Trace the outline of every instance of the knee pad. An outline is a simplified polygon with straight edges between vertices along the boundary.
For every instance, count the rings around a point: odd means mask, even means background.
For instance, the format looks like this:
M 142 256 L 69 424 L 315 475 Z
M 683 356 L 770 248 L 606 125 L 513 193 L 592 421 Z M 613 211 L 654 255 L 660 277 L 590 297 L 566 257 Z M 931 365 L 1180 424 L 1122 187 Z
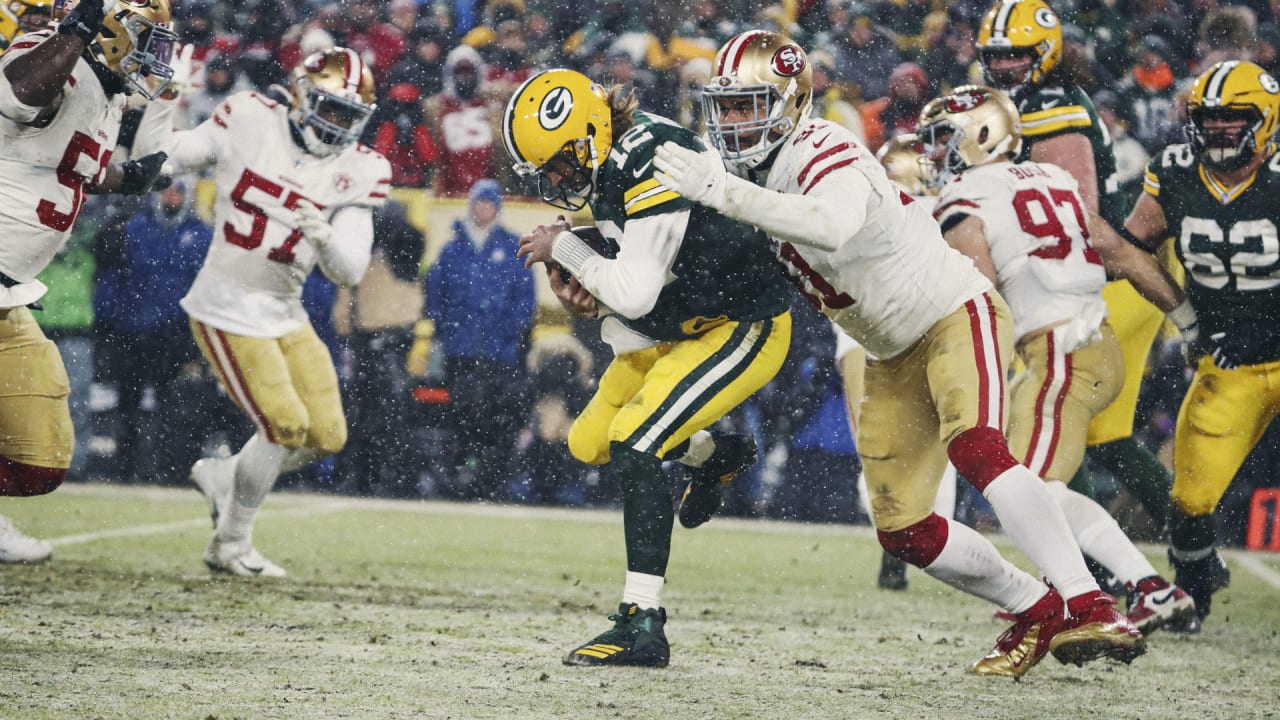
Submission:
M 934 513 L 915 524 L 901 530 L 891 532 L 877 531 L 879 541 L 884 550 L 898 559 L 921 568 L 928 567 L 940 554 L 946 544 L 949 532 L 946 519 Z
M 67 474 L 67 468 L 51 468 L 28 465 L 0 456 L 0 496 L 9 496 L 22 497 L 43 495 L 51 492 L 61 485 Z
M 1006 439 L 999 429 L 987 427 L 980 427 L 966 430 L 955 437 L 948 446 L 947 450 L 949 458 L 960 474 L 964 476 L 979 492 L 983 492 L 988 485 L 1010 468 L 1016 466 L 1018 462 L 1009 451 Z

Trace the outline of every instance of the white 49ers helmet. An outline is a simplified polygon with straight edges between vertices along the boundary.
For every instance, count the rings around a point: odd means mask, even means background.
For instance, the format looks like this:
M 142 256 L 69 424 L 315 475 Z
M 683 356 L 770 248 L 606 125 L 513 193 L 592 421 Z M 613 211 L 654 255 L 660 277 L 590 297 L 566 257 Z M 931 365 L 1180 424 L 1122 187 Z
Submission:
M 293 72 L 291 87 L 293 106 L 290 117 L 300 130 L 308 152 L 318 156 L 335 155 L 358 139 L 375 108 L 375 84 L 371 70 L 355 51 L 347 48 L 335 47 L 309 55 Z
M 152 101 L 167 88 L 174 71 L 169 64 L 177 37 L 172 28 L 170 0 L 118 0 L 117 7 L 104 18 L 100 32 L 90 45 L 90 50 L 100 62 L 129 83 L 134 90 Z M 53 19 L 59 22 L 76 6 L 77 0 L 53 0 Z
M 1008 96 L 998 90 L 986 86 L 968 85 L 957 88 L 952 94 L 931 100 L 921 112 L 916 130 L 923 147 L 921 162 L 923 181 L 931 187 L 940 187 L 969 168 L 1000 158 L 1010 157 L 1017 153 L 1021 144 L 1020 115 Z
M 782 144 L 808 115 L 812 105 L 812 71 L 804 51 L 786 36 L 773 32 L 753 30 L 737 34 L 720 49 L 713 63 L 713 75 L 703 94 L 703 110 L 711 143 L 729 164 L 740 169 L 754 168 L 764 162 L 775 148 Z

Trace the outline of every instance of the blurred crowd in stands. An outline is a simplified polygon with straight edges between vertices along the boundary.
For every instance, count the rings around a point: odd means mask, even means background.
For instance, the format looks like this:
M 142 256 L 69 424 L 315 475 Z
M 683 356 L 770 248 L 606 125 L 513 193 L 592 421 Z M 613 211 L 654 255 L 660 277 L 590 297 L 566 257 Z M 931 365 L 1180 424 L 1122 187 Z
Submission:
M 536 195 L 513 176 L 500 137 L 500 112 L 513 88 L 536 69 L 566 65 L 603 82 L 632 85 L 646 109 L 699 128 L 700 95 L 719 45 L 744 28 L 763 27 L 788 33 L 810 52 L 816 91 L 815 113 L 849 126 L 873 149 L 913 125 L 924 102 L 960 84 L 982 81 L 973 40 L 988 0 L 791 1 L 770 5 L 739 0 L 434 0 L 179 0 L 174 6 L 180 40 L 195 45 L 196 72 L 184 102 L 187 126 L 203 122 L 229 93 L 288 83 L 288 73 L 306 54 L 338 43 L 362 52 L 378 81 L 378 108 L 363 140 L 392 161 L 395 185 L 446 198 L 465 198 L 450 237 L 430 239 L 443 250 L 424 256 L 424 234 L 395 202 L 377 215 L 375 264 L 357 290 L 340 293 L 317 273 L 307 286 L 307 308 L 338 363 L 352 435 L 344 454 L 287 483 L 350 493 L 581 505 L 613 503 L 615 494 L 593 470 L 573 463 L 564 446 L 567 429 L 608 359 L 591 321 L 570 321 L 534 303 L 534 278 L 515 258 L 516 237 L 529 228 L 504 225 L 503 203 Z M 179 304 L 210 242 L 211 229 L 193 209 L 194 179 L 142 200 L 92 200 L 59 260 L 42 277 L 51 288 L 39 321 L 61 347 L 72 381 L 79 444 L 71 474 L 80 478 L 179 484 L 196 456 L 229 452 L 251 432 L 201 364 Z M 1053 5 L 1066 24 L 1064 63 L 1093 99 L 1112 134 L 1122 180 L 1136 198 L 1147 158 L 1181 137 L 1183 94 L 1197 71 L 1222 58 L 1249 58 L 1280 75 L 1280 29 L 1268 0 L 1059 0 Z M 727 512 L 821 521 L 865 521 L 852 487 L 859 466 L 845 417 L 829 325 L 798 302 L 792 356 L 776 380 L 728 421 L 756 432 L 767 453 L 727 500 Z M 1187 380 L 1175 347 L 1157 344 L 1139 415 L 1141 438 L 1164 457 Z M 1219 512 L 1236 513 L 1253 486 L 1275 484 L 1270 469 L 1280 466 L 1280 445 L 1274 432 L 1259 445 Z M 984 513 L 980 497 L 962 494 L 961 517 L 978 522 Z

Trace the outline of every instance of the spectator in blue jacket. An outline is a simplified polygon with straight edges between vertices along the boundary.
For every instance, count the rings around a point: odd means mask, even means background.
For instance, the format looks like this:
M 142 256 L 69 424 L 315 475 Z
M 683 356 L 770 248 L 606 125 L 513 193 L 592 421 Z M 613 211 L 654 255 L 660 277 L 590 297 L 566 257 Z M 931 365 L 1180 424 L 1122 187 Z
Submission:
M 122 231 L 100 240 L 100 251 L 108 256 L 100 263 L 94 306 L 100 332 L 98 351 L 102 378 L 117 386 L 119 415 L 117 446 L 121 478 L 130 481 L 151 472 L 161 475 L 160 480 L 175 481 L 174 470 L 162 455 L 166 444 L 155 435 L 170 424 L 152 412 L 173 403 L 162 402 L 171 385 L 198 356 L 187 327 L 187 318 L 178 303 L 188 290 L 204 258 L 212 237 L 212 228 L 200 219 L 193 209 L 193 194 L 181 179 L 162 192 L 153 195 L 149 204 L 126 221 Z M 194 458 L 173 467 L 186 468 Z
M 451 395 L 449 416 L 458 446 L 456 489 L 465 497 L 502 500 L 512 471 L 508 461 L 513 454 L 513 444 L 528 414 L 528 384 L 524 361 L 528 348 L 535 306 L 533 277 L 517 256 L 518 236 L 500 224 L 502 199 L 498 183 L 490 178 L 476 182 L 469 192 L 468 213 L 453 224 L 453 235 L 427 276 L 426 314 L 435 324 L 434 351 L 442 354 L 446 382 Z

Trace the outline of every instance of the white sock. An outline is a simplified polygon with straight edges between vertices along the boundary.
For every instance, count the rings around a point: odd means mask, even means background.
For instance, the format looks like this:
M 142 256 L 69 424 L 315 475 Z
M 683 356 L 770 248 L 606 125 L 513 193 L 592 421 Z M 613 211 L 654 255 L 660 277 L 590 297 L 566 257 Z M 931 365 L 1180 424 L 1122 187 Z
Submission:
M 944 518 L 954 518 L 956 499 L 957 471 L 953 464 L 948 462 L 941 479 L 933 508 L 934 513 Z
M 1009 612 L 1019 613 L 1028 609 L 1044 595 L 1047 589 L 1044 584 L 1028 573 L 1018 568 L 1003 557 L 990 541 L 969 527 L 948 519 L 948 539 L 941 553 L 924 571 L 931 576 L 957 589 L 992 602 Z
M 1083 557 L 1064 515 L 1040 478 L 1022 465 L 1015 465 L 1000 475 L 988 485 L 983 494 L 993 507 L 1004 531 L 1066 600 L 1099 589 L 1098 585 L 1086 567 Z
M 664 583 L 664 577 L 628 571 L 626 575 L 622 602 L 627 604 L 634 603 L 642 609 L 661 608 L 661 595 Z
M 1133 583 L 1157 573 L 1150 561 L 1133 544 L 1110 514 L 1091 498 L 1073 491 L 1062 481 L 1048 481 L 1045 486 L 1061 508 L 1077 542 L 1083 552 L 1092 557 L 1109 570 L 1123 583 Z
M 688 440 L 689 446 L 685 454 L 676 460 L 687 467 L 700 468 L 713 454 L 716 446 L 714 440 L 708 431 L 701 430 L 694 433 Z
M 249 540 L 258 509 L 279 475 L 282 463 L 291 450 L 283 446 L 268 442 L 256 433 L 237 454 L 233 500 L 226 515 L 220 520 L 217 532 L 225 541 Z

